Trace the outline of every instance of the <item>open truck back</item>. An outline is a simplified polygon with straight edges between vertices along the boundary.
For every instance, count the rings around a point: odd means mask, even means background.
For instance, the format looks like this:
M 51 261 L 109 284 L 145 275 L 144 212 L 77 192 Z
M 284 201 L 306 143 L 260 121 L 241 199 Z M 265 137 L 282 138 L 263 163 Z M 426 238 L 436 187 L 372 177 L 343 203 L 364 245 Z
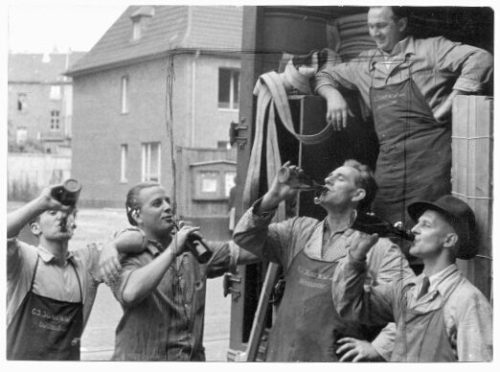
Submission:
M 374 47 L 368 36 L 366 24 L 367 7 L 340 6 L 314 7 L 261 6 L 244 8 L 239 123 L 232 123 L 232 135 L 238 149 L 237 172 L 236 214 L 237 220 L 250 205 L 243 203 L 243 190 L 255 133 L 256 100 L 253 94 L 255 84 L 261 74 L 278 69 L 283 53 L 304 54 L 327 47 L 337 50 L 343 59 L 352 58 L 362 50 Z M 491 275 L 492 257 L 491 253 L 493 126 L 493 96 L 459 96 L 454 102 L 452 124 L 452 186 L 454 194 L 468 202 L 476 214 L 480 226 L 482 238 L 479 254 L 471 261 L 459 261 L 459 266 L 471 281 L 491 300 Z M 238 275 L 228 275 L 225 279 L 225 293 L 232 294 L 229 360 L 247 360 L 248 346 L 257 347 L 257 359 L 261 359 L 265 350 L 266 333 L 272 327 L 274 314 L 279 302 L 279 290 L 285 283 L 272 283 L 273 293 L 263 293 L 262 289 L 266 282 L 267 262 L 239 268 Z M 362 120 L 359 112 L 346 131 L 319 145 L 304 145 L 278 127 L 278 144 L 283 161 L 289 160 L 298 165 L 319 182 L 334 168 L 351 156 L 374 167 L 378 151 L 371 122 Z M 484 7 L 422 7 L 414 9 L 413 34 L 418 37 L 443 35 L 452 40 L 478 46 L 493 53 L 493 9 Z M 318 133 L 325 125 L 325 102 L 320 96 L 289 96 L 290 107 L 296 132 L 303 134 Z M 310 194 L 300 194 L 293 214 L 324 218 L 322 209 L 314 205 Z M 249 345 L 253 324 L 259 322 L 263 330 L 256 345 Z M 259 195 L 264 194 L 267 188 L 266 174 L 261 171 Z M 263 314 L 256 311 L 268 308 Z

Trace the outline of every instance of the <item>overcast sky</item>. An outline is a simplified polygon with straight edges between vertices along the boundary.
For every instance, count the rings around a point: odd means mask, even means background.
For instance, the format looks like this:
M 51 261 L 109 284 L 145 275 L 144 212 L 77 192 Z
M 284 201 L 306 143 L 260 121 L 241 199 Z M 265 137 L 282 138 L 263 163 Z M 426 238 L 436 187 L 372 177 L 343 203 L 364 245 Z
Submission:
M 50 52 L 55 48 L 61 52 L 65 52 L 69 49 L 76 51 L 89 51 L 105 32 L 129 5 L 150 4 L 183 4 L 187 3 L 192 4 L 200 3 L 199 1 L 135 0 L 8 0 L 6 8 L 7 26 L 7 42 L 9 50 L 15 52 Z M 219 1 L 203 1 L 201 4 L 225 4 L 241 5 L 255 3 L 279 3 L 283 1 L 275 1 L 249 1 L 241 0 L 229 1 L 225 0 Z M 336 3 L 357 3 L 352 1 L 332 1 L 332 5 Z M 450 5 L 448 0 L 441 0 L 439 5 Z M 311 1 L 316 5 L 325 5 L 325 2 Z M 479 5 L 472 1 L 465 1 L 469 5 Z M 429 2 L 420 0 L 418 3 L 423 5 Z M 400 0 L 398 4 L 408 3 L 408 1 Z M 298 2 L 292 0 L 286 2 L 292 4 Z M 453 5 L 464 1 L 456 0 Z M 481 0 L 477 0 L 477 3 L 484 2 Z M 367 1 L 365 5 L 373 1 Z M 390 0 L 383 3 L 391 3 Z
M 55 48 L 64 53 L 69 49 L 76 51 L 88 51 L 121 14 L 127 8 L 127 2 L 123 1 L 66 1 L 46 0 L 42 1 L 26 0 L 9 1 L 7 8 L 8 27 L 7 31 L 8 49 L 14 52 L 50 52 Z

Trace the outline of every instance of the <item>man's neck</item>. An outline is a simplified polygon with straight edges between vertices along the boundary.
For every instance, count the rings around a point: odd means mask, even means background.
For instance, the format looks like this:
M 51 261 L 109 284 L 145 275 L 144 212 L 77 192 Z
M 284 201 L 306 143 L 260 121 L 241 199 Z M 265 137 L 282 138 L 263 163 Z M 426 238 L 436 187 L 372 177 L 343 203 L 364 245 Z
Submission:
M 327 224 L 328 229 L 330 234 L 337 231 L 341 231 L 345 230 L 351 226 L 355 217 L 355 210 L 351 208 L 346 209 L 329 211 L 329 212 L 326 218 Z
M 144 231 L 146 235 L 147 239 L 152 240 L 160 244 L 163 252 L 168 246 L 169 246 L 173 239 L 171 234 L 170 233 L 160 234 L 152 234 L 154 233 L 148 231 Z
M 42 246 L 54 256 L 58 265 L 64 265 L 66 261 L 67 257 L 68 249 L 68 244 L 69 240 L 48 240 L 40 236 L 40 245 Z
M 448 257 L 442 255 L 435 258 L 429 259 L 423 258 L 424 267 L 423 272 L 427 277 L 429 277 L 433 275 L 438 273 L 446 268 L 450 265 L 456 262 Z

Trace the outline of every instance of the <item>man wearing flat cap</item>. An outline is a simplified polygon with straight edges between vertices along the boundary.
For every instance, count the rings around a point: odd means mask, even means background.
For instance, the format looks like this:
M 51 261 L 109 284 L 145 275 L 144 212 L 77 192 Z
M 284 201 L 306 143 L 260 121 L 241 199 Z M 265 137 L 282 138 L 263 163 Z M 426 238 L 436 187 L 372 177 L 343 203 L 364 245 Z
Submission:
M 477 230 L 474 213 L 466 203 L 447 194 L 434 202 L 418 201 L 408 205 L 408 213 L 416 223 L 412 230 L 415 235 L 415 239 L 410 249 L 411 254 L 422 259 L 424 266 L 423 273 L 417 277 L 409 278 L 402 277 L 396 282 L 364 288 L 366 272 L 366 255 L 378 239 L 377 235 L 362 234 L 352 245 L 348 255 L 333 279 L 336 285 L 332 287 L 333 301 L 339 314 L 348 319 L 358 319 L 369 324 L 382 325 L 388 322 L 397 322 L 397 332 L 391 361 L 418 362 L 492 361 L 492 307 L 485 297 L 456 267 L 456 259 L 471 259 L 477 254 L 478 248 Z

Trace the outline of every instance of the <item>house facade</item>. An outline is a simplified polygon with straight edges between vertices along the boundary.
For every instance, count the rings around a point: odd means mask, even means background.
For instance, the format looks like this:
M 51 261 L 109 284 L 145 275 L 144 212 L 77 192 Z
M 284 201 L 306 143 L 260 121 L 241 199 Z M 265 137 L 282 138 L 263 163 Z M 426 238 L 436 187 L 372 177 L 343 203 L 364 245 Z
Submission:
M 9 53 L 8 58 L 8 136 L 9 150 L 15 152 L 39 152 L 63 154 L 69 154 L 72 134 L 71 128 L 72 120 L 72 79 L 63 75 L 69 66 L 83 56 L 84 52 L 69 52 L 67 53 L 33 54 L 19 53 Z
M 197 149 L 199 153 L 216 152 L 220 160 L 234 162 L 237 156 L 228 144 L 230 123 L 238 120 L 242 8 L 227 6 L 130 6 L 119 18 L 88 53 L 66 73 L 73 78 L 74 95 L 72 175 L 85 185 L 80 196 L 83 204 L 98 206 L 123 206 L 127 190 L 136 183 L 149 180 L 158 181 L 174 194 L 184 193 L 190 186 L 186 184 L 177 184 L 173 192 L 173 167 L 180 180 L 179 172 L 193 172 L 193 180 L 187 178 L 186 183 L 194 182 L 196 168 L 176 158 L 183 152 L 178 149 Z M 215 184 L 207 181 L 199 184 L 219 188 L 216 194 L 229 195 L 228 185 L 219 180 Z M 227 201 L 214 198 L 213 202 L 219 206 L 210 212 L 217 215 L 226 215 Z M 192 158 L 193 162 L 217 161 L 207 154 Z M 180 213 L 184 207 L 196 213 L 196 208 L 179 205 Z M 228 171 L 228 178 L 234 179 L 235 169 Z M 176 162 L 185 164 L 184 169 L 176 168 Z M 206 172 L 207 179 L 214 173 Z M 228 165 L 221 162 L 223 169 Z

